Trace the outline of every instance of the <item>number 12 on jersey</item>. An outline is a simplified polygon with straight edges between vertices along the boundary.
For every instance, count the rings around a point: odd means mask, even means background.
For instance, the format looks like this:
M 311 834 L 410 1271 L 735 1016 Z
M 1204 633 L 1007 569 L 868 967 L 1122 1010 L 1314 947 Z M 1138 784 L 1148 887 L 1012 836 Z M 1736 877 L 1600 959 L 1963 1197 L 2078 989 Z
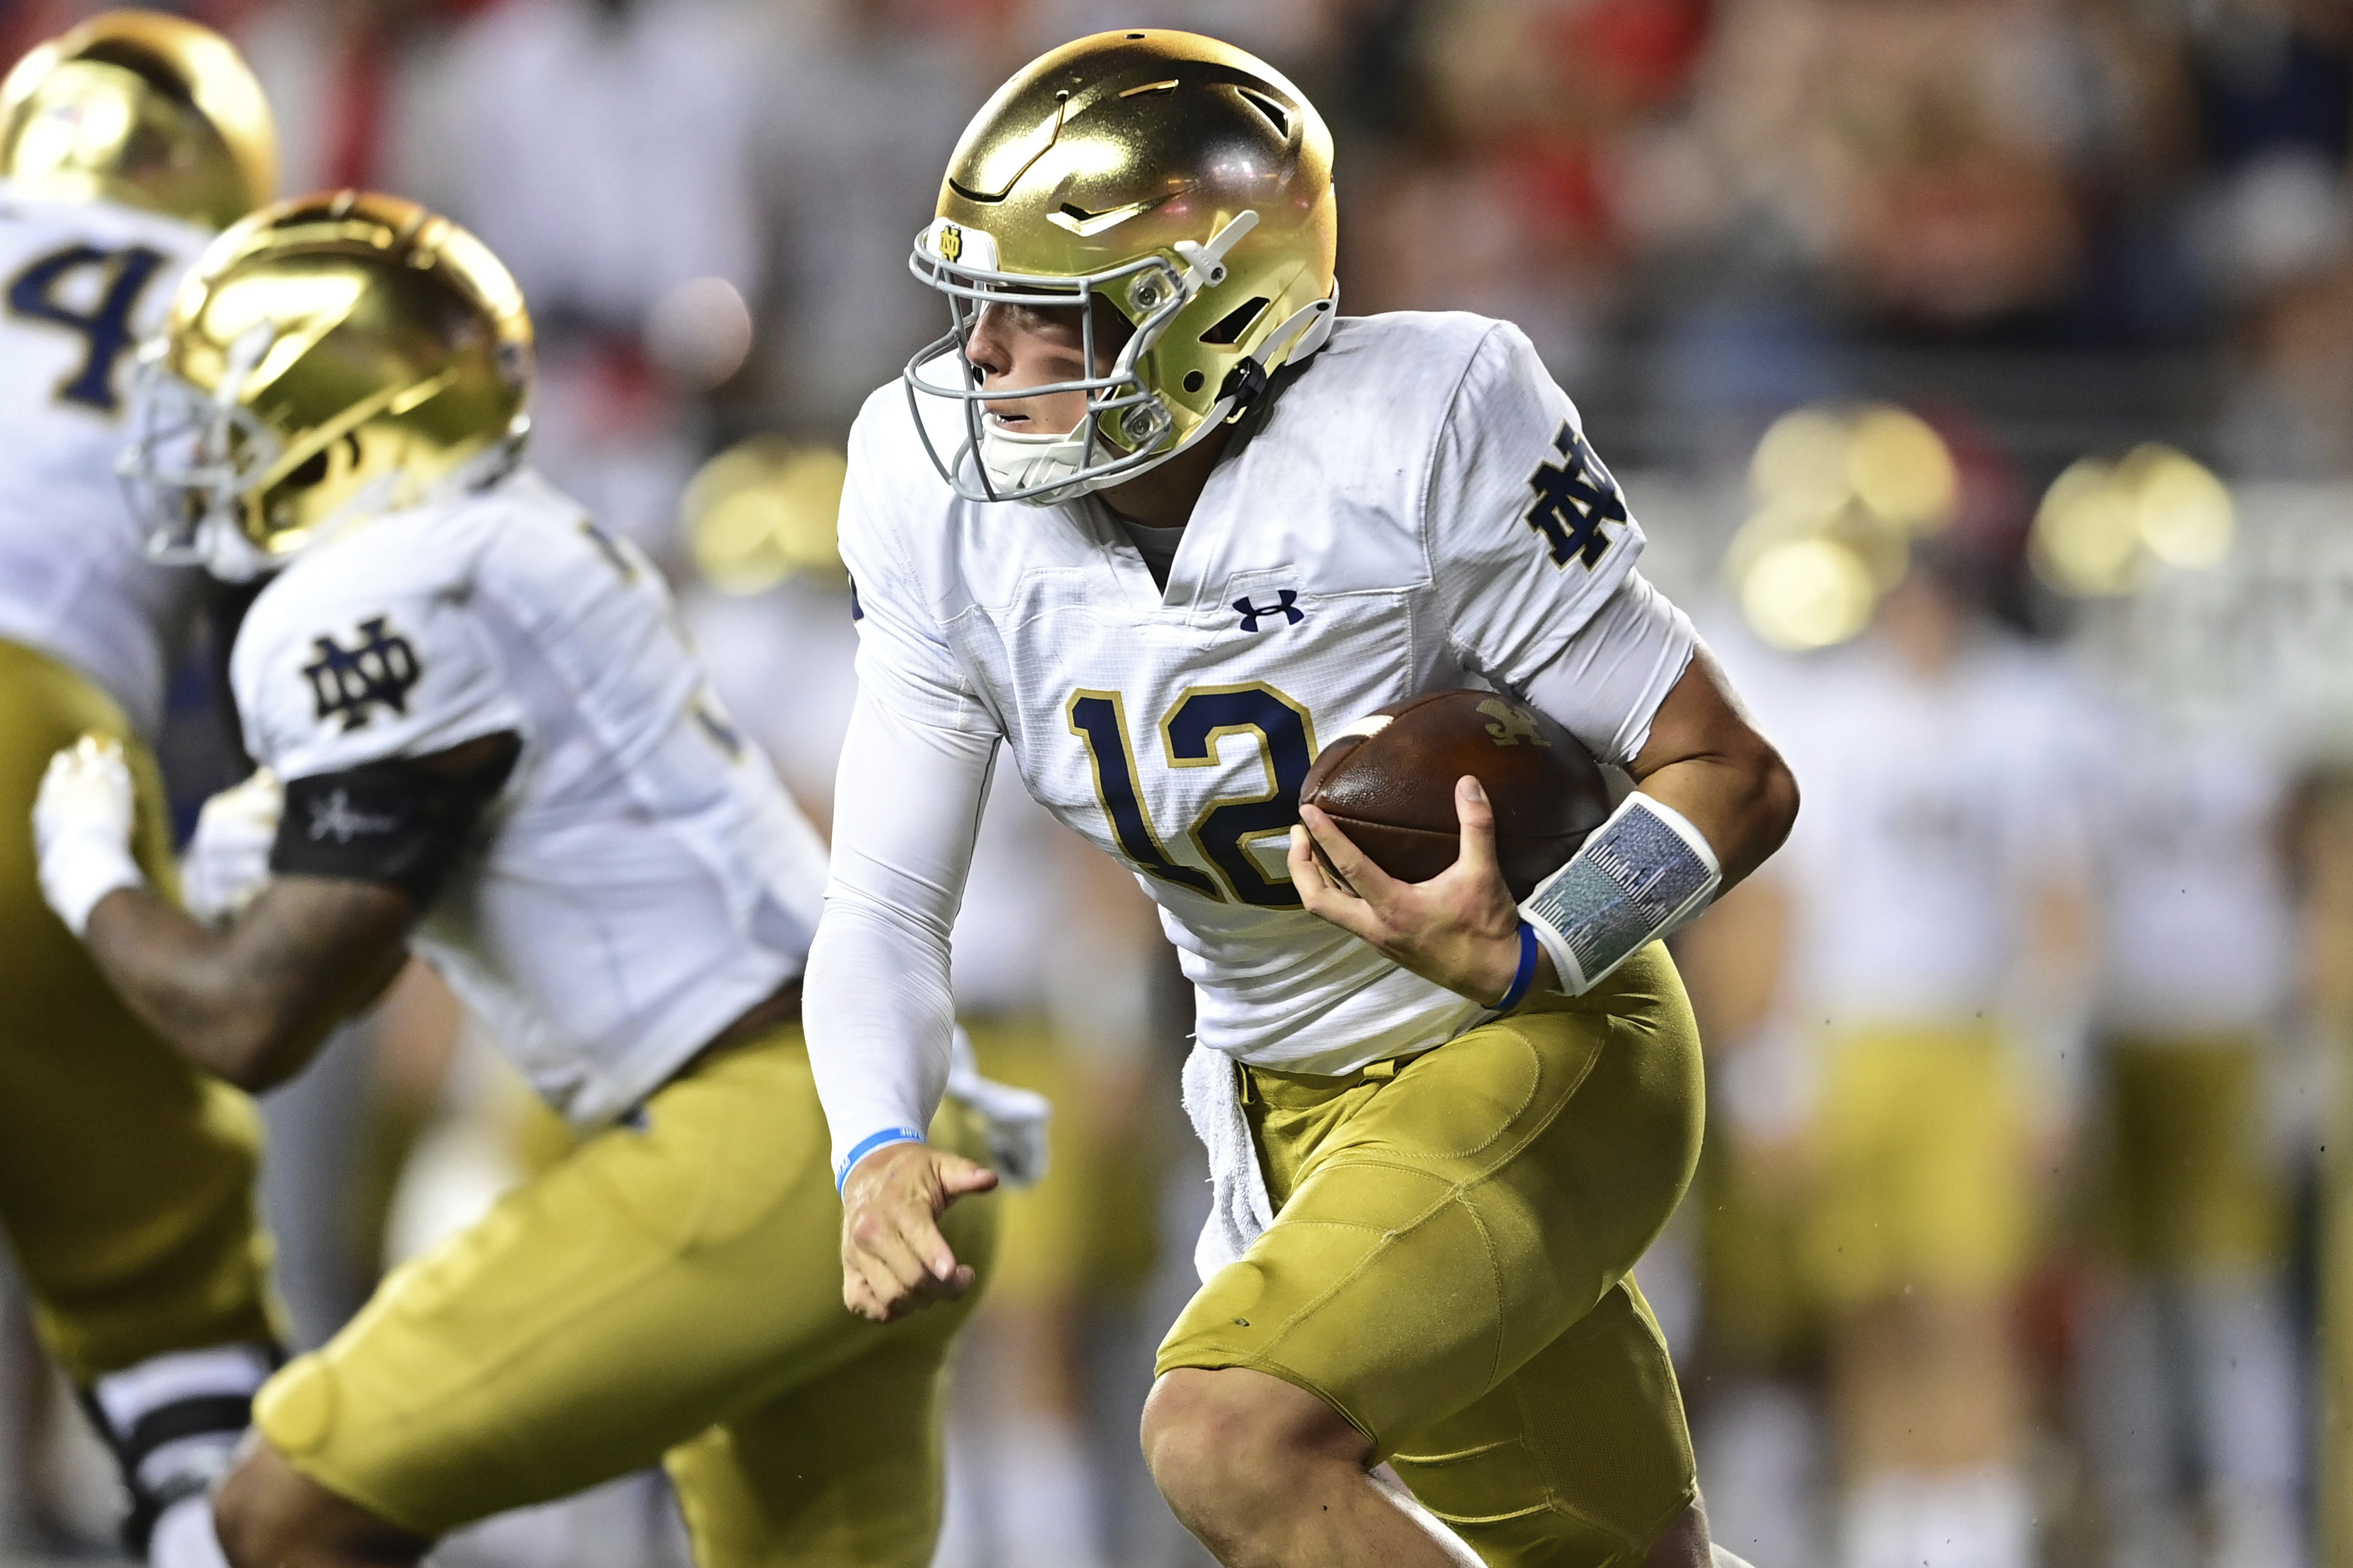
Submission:
M 1189 838 L 1218 876 L 1171 858 L 1152 822 L 1122 699 L 1117 692 L 1082 689 L 1073 693 L 1067 706 L 1068 727 L 1087 747 L 1100 801 L 1122 853 L 1147 875 L 1220 902 L 1227 897 L 1264 908 L 1298 908 L 1301 901 L 1287 877 L 1270 877 L 1251 847 L 1257 841 L 1283 837 L 1297 820 L 1297 795 L 1315 754 L 1311 717 L 1303 706 L 1264 682 L 1189 689 L 1174 702 L 1158 728 L 1169 766 L 1179 769 L 1217 765 L 1219 742 L 1229 736 L 1248 736 L 1256 742 L 1268 787 L 1255 795 L 1219 798 L 1203 809 L 1189 828 Z

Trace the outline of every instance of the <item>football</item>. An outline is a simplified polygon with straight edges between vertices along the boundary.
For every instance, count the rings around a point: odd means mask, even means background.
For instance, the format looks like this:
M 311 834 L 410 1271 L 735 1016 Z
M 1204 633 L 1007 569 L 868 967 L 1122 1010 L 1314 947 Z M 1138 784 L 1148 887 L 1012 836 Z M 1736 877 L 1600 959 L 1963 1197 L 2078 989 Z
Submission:
M 1323 809 L 1356 847 L 1390 875 L 1405 881 L 1427 881 L 1456 860 L 1461 834 L 1452 794 L 1457 780 L 1465 773 L 1481 779 L 1494 810 L 1499 866 L 1514 899 L 1525 899 L 1545 877 L 1565 863 L 1611 809 L 1610 793 L 1597 762 L 1579 742 L 1551 718 L 1505 695 L 1476 689 L 1426 693 L 1384 708 L 1349 725 L 1324 747 L 1303 783 L 1300 800 Z

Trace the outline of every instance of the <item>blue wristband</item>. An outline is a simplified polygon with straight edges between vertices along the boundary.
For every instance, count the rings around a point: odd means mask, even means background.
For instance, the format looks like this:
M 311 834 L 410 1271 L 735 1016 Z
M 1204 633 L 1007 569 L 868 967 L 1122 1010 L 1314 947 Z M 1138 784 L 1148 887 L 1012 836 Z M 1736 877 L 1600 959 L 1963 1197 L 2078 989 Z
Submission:
M 837 1191 L 839 1194 L 846 1184 L 848 1175 L 857 1163 L 866 1156 L 879 1149 L 894 1143 L 924 1142 L 923 1134 L 916 1129 L 906 1126 L 896 1126 L 875 1132 L 857 1143 L 843 1158 L 837 1171 Z
M 1524 1001 L 1532 986 L 1535 973 L 1539 944 L 1533 927 L 1525 918 L 1519 921 L 1520 954 L 1516 974 L 1509 989 L 1492 1009 L 1499 1013 L 1509 1012 Z

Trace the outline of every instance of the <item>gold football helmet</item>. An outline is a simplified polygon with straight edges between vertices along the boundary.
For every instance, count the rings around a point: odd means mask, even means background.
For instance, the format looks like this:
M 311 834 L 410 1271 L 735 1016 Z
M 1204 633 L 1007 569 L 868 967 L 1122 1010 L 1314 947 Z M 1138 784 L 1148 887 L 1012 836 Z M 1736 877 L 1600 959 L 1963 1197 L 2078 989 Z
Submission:
M 1132 477 L 1183 450 L 1253 404 L 1273 371 L 1320 348 L 1335 317 L 1336 226 L 1330 135 L 1316 110 L 1284 77 L 1243 50 L 1183 31 L 1145 30 L 1096 34 L 1043 55 L 1004 85 L 966 127 L 944 179 L 935 218 L 915 239 L 911 270 L 951 299 L 952 331 L 917 353 L 903 372 L 919 429 L 941 474 L 966 499 L 1051 504 Z M 1089 414 L 1069 435 L 1018 435 L 999 428 L 982 405 L 1008 393 L 986 391 L 964 351 L 981 310 L 991 304 L 1079 310 L 1088 376 L 1021 391 L 1023 396 L 1084 391 Z M 934 441 L 919 394 L 955 401 L 964 435 L 952 454 Z M 1101 374 L 1096 345 L 1097 298 L 1134 329 Z
M 175 16 L 142 9 L 100 13 L 27 53 L 0 83 L 0 176 L 26 187 L 82 199 L 107 199 L 221 229 L 270 199 L 277 179 L 277 139 L 271 113 L 257 81 L 233 45 L 211 29 Z
M 281 563 L 332 524 L 380 514 L 494 481 L 519 460 L 533 371 L 531 324 L 518 287 L 498 258 L 465 230 L 406 200 L 347 190 L 290 200 L 253 215 L 213 241 L 181 287 L 164 332 L 143 355 L 123 470 L 134 504 L 150 525 L 149 553 L 164 563 L 202 564 L 220 577 L 243 581 Z

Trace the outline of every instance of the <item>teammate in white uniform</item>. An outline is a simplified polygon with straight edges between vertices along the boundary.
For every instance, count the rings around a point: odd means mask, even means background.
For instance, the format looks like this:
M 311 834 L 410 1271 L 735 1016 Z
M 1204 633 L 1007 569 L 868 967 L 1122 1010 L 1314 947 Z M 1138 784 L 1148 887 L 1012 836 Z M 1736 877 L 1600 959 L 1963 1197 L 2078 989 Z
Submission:
M 163 320 L 180 274 L 217 229 L 269 198 L 275 177 L 276 139 L 259 89 L 230 44 L 205 27 L 149 11 L 100 15 L 30 52 L 0 85 L 0 1211 L 41 1332 L 122 1464 L 132 1497 L 125 1544 L 169 1565 L 218 1560 L 201 1491 L 227 1463 L 254 1392 L 281 1352 L 252 1196 L 259 1124 L 244 1096 L 188 1068 L 119 999 L 41 900 L 27 813 L 49 754 L 89 730 L 123 746 L 140 777 L 140 855 L 162 886 L 172 885 L 169 829 L 152 756 L 166 675 L 194 606 L 199 574 L 150 564 L 114 472 L 135 341 Z
M 836 865 L 809 976 L 812 1044 L 844 1185 L 847 1300 L 881 1320 L 959 1290 L 964 1270 L 933 1224 L 980 1175 L 920 1141 L 948 1064 L 948 934 L 998 747 L 1057 817 L 1134 868 L 1197 984 L 1198 1038 L 1187 1094 L 1218 1173 L 1219 1207 L 1200 1250 L 1208 1284 L 1164 1342 L 1144 1443 L 1177 1515 L 1227 1563 L 1704 1563 L 1709 1552 L 1671 1365 L 1628 1272 L 1687 1182 L 1697 1139 L 1697 1039 L 1657 935 L 1771 851 L 1796 806 L 1780 761 L 1736 713 L 1683 618 L 1633 572 L 1642 535 L 1522 333 L 1474 316 L 1396 316 L 1334 323 L 1329 137 L 1296 89 L 1241 50 L 1176 32 L 1082 39 L 1027 67 L 966 130 L 915 270 L 959 301 L 955 331 L 871 400 L 853 432 L 841 542 L 860 597 L 860 689 L 837 789 Z M 1295 800 L 1320 739 L 1404 696 L 1482 682 L 1526 697 L 1644 785 L 1581 854 L 1516 911 L 1493 863 L 1490 812 L 1473 780 L 1457 784 L 1465 858 L 1428 885 L 1390 883 L 1321 821 L 1312 825 L 1360 900 L 1314 871 Z M 1420 1504 L 1367 1479 L 1389 1459 Z M 1587 1434 L 1567 1441 L 1547 1412 L 1567 1407 Z
M 797 1026 L 799 973 L 822 897 L 823 843 L 712 699 L 652 566 L 517 463 L 530 327 L 511 278 L 470 236 L 405 201 L 349 192 L 280 205 L 221 237 L 177 301 L 160 363 L 142 391 L 136 478 L 154 488 L 160 547 L 235 577 L 273 573 L 240 628 L 231 668 L 250 752 L 285 784 L 276 836 L 233 924 L 208 930 L 153 895 L 124 851 L 127 775 L 94 741 L 58 756 L 35 810 L 45 891 L 129 1002 L 191 1060 L 256 1089 L 298 1072 L 334 1022 L 366 1002 L 414 949 L 439 971 L 584 1143 L 471 1228 L 396 1272 L 341 1336 L 273 1377 L 256 1402 L 256 1444 L 219 1494 L 220 1536 L 237 1563 L 415 1561 L 456 1524 L 571 1492 L 668 1456 L 702 1562 L 923 1564 L 937 1524 L 937 1376 L 953 1327 L 878 1332 L 839 1310 L 823 1127 Z M 936 1131 L 982 1152 L 960 1109 Z M 199 830 L 197 862 L 234 849 Z
M 1838 1521 L 1841 1568 L 1898 1568 L 1947 1550 L 1989 1568 L 2026 1568 L 2034 1552 L 2032 1496 L 2022 1451 L 2027 1395 L 2011 1303 L 2031 1258 L 2042 1188 L 2066 1128 L 2082 1059 L 2087 858 L 2081 795 L 2092 754 L 2084 710 L 2063 664 L 1987 625 L 1976 603 L 1976 574 L 1958 546 L 1936 543 L 1882 603 L 1868 637 L 1810 658 L 1769 683 L 1768 719 L 1809 786 L 1806 815 L 1757 890 L 1786 898 L 1787 955 L 1753 1074 L 1787 1071 L 1780 1110 L 1752 1130 L 1797 1178 L 1792 1250 L 1801 1290 L 1829 1318 L 1831 1398 L 1842 1483 Z
M 2111 1527 L 2110 1562 L 2193 1561 L 2191 1523 L 2177 1492 L 2182 1456 L 2193 1457 L 2211 1544 L 2202 1559 L 2219 1568 L 2295 1567 L 2307 1557 L 2300 1523 L 2297 1373 L 2283 1284 L 2289 1220 L 2284 1181 L 2267 1114 L 2295 982 L 2297 941 L 2284 847 L 2289 770 L 2259 723 L 2130 690 L 2119 692 L 2100 733 L 2105 760 L 2094 841 L 2102 907 L 2096 1121 L 2105 1154 L 2102 1237 L 2114 1277 L 2088 1358 L 2087 1425 Z

